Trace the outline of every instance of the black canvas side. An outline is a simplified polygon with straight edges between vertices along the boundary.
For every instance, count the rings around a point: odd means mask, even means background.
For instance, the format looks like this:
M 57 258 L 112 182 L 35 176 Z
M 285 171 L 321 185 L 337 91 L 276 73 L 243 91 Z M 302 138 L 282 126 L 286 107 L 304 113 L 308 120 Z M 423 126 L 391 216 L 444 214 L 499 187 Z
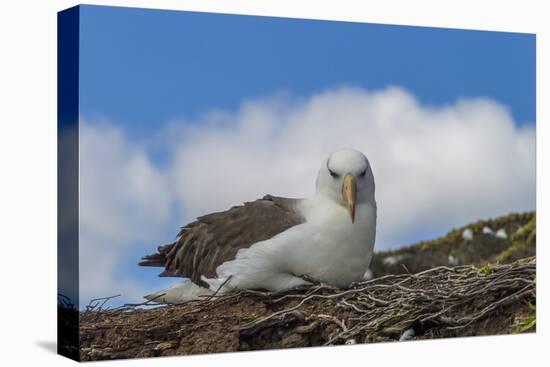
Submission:
M 78 177 L 79 167 L 78 150 L 79 83 L 79 6 L 58 12 L 58 62 L 57 66 L 58 96 L 58 197 L 58 306 L 57 341 L 59 354 L 74 360 L 80 360 L 79 349 L 79 257 L 78 212 L 79 208 L 78 195 Z

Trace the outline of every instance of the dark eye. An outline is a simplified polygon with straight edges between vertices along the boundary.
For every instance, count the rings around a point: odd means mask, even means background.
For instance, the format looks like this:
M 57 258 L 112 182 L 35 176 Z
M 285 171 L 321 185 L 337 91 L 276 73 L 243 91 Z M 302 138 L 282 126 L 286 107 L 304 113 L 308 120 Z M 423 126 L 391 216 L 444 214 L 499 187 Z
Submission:
M 366 168 L 362 173 L 361 172 L 359 176 L 361 177 L 365 177 L 367 170 Z
M 339 176 L 338 174 L 329 169 L 329 171 L 330 175 L 334 178 L 338 178 Z

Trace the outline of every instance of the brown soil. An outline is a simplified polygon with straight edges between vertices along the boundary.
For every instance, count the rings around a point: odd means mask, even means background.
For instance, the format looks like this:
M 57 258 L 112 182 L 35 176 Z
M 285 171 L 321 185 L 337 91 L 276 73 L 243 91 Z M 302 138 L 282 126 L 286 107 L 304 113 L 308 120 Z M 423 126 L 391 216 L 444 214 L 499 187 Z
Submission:
M 414 339 L 424 339 L 461 336 L 508 334 L 520 331 L 534 314 L 535 270 L 535 258 L 531 258 L 504 265 L 497 265 L 480 269 L 468 265 L 454 268 L 439 267 L 419 274 L 390 275 L 357 284 L 345 291 L 321 285 L 276 295 L 261 292 L 247 291 L 175 306 L 163 306 L 151 309 L 129 307 L 113 310 L 80 312 L 80 358 L 85 361 L 111 359 L 230 352 L 235 351 L 391 341 L 397 341 L 404 331 L 412 328 L 415 332 Z

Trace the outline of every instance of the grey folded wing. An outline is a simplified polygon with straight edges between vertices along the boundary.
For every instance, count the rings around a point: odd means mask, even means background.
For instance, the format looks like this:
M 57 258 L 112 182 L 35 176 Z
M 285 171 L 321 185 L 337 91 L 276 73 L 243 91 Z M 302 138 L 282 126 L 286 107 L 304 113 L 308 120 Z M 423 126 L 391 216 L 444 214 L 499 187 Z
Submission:
M 200 276 L 215 277 L 215 269 L 223 263 L 232 259 L 240 249 L 249 247 L 254 243 L 268 239 L 296 225 L 303 223 L 305 219 L 298 209 L 298 205 L 302 199 L 296 199 L 284 198 L 267 195 L 261 199 L 238 206 L 233 207 L 226 211 L 213 213 L 200 217 L 195 221 L 182 227 L 175 242 L 159 247 L 157 253 L 149 255 L 143 257 L 139 265 L 144 266 L 157 266 L 166 268 L 159 276 L 173 276 L 188 277 L 197 284 L 205 285 Z

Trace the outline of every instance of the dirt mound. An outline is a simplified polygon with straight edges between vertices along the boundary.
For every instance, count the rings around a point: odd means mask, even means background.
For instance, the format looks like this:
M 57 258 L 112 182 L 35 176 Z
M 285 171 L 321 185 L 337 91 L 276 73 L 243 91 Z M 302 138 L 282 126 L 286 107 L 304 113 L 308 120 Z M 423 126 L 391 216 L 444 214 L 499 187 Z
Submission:
M 415 274 L 396 274 L 358 283 L 345 290 L 322 285 L 275 294 L 253 291 L 244 291 L 175 306 L 165 306 L 149 309 L 126 307 L 110 310 L 80 312 L 80 360 L 94 360 L 226 352 L 247 350 L 396 341 L 402 339 L 424 339 L 444 337 L 503 334 L 534 330 L 535 284 L 536 258 L 529 258 L 509 264 L 486 266 L 478 268 L 472 266 L 438 267 Z

